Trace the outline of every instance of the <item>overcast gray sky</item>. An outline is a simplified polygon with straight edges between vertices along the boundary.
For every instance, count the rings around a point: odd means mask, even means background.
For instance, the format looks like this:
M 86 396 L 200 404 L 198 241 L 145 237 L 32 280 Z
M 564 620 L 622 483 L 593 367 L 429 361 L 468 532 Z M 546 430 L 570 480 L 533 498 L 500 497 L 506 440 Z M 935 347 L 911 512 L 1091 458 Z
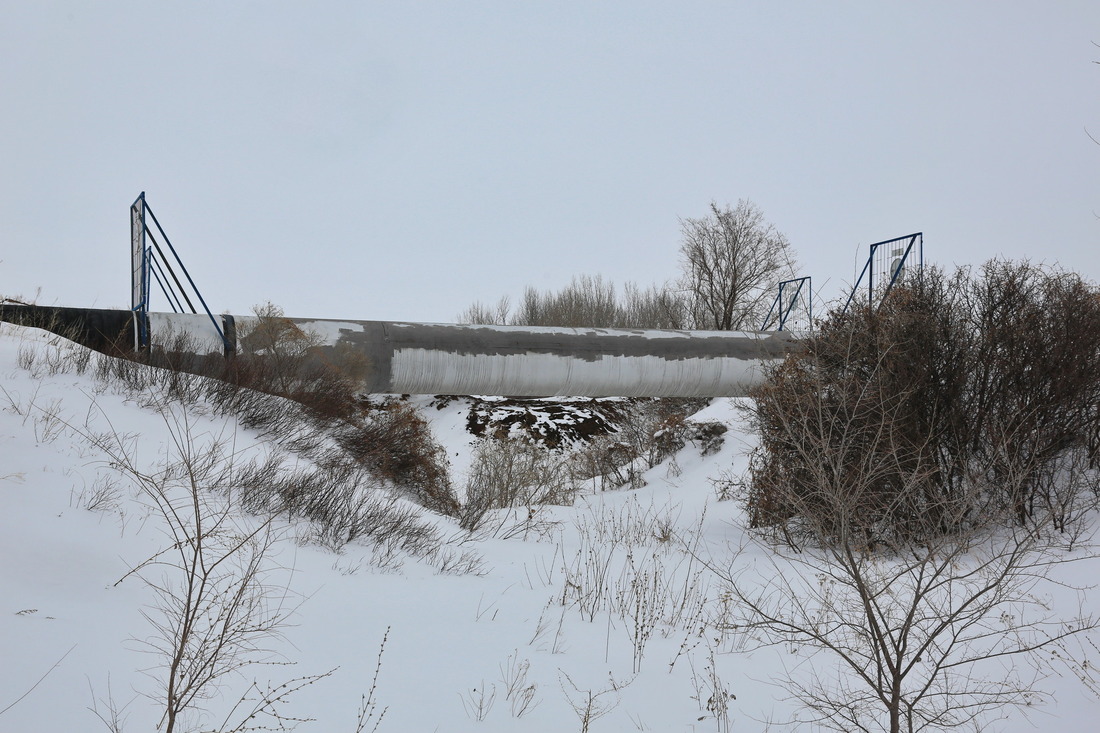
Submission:
M 723 205 L 748 197 L 788 236 L 823 296 L 839 297 L 873 241 L 923 230 L 928 262 L 977 264 L 995 255 L 1058 262 L 1100 281 L 1100 148 L 1086 135 L 1100 130 L 1100 1 L 1023 2 L 547 2 L 162 2 L 0 1 L 0 295 L 41 293 L 40 303 L 108 308 L 129 306 L 128 206 L 142 189 L 214 310 L 243 313 L 270 300 L 292 316 L 449 322 L 472 301 L 519 295 L 526 285 L 556 289 L 581 272 L 649 284 L 676 276 L 680 218 L 703 216 L 711 199 Z M 156 295 L 153 310 L 169 310 Z

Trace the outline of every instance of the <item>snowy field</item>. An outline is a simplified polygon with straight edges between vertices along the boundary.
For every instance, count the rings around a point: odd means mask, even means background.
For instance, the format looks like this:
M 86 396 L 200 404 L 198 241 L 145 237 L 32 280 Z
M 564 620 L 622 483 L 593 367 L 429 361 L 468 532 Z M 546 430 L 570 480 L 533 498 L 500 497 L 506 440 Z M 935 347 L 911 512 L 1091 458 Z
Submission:
M 289 621 L 241 658 L 256 661 L 227 676 L 216 695 L 197 698 L 186 730 L 215 730 L 254 681 L 261 689 L 323 674 L 288 697 L 278 710 L 288 719 L 301 719 L 300 731 L 442 731 L 762 731 L 796 719 L 800 710 L 777 681 L 787 674 L 836 675 L 835 658 L 795 644 L 763 647 L 730 625 L 733 614 L 720 572 L 767 566 L 764 548 L 748 540 L 737 501 L 720 500 L 714 480 L 744 472 L 752 441 L 732 400 L 716 400 L 694 419 L 722 421 L 730 427 L 720 451 L 704 457 L 693 444 L 646 472 L 644 488 L 585 495 L 574 506 L 545 508 L 520 525 L 504 511 L 471 536 L 452 520 L 412 507 L 439 531 L 446 547 L 430 561 L 354 542 L 336 553 L 317 544 L 304 520 L 277 524 L 264 575 Z M 154 584 L 171 579 L 172 569 L 155 563 L 174 542 L 167 525 L 130 473 L 96 444 L 113 435 L 139 470 L 151 473 L 181 437 L 199 451 L 216 444 L 240 462 L 270 450 L 257 434 L 197 406 L 162 415 L 146 400 L 56 363 L 49 336 L 3 324 L 0 338 L 0 731 L 155 730 L 162 721 L 165 659 L 154 651 L 162 618 Z M 1100 705 L 1069 667 L 1034 683 L 1052 696 L 1026 712 L 1009 709 L 988 730 L 1094 731 Z M 446 450 L 456 486 L 461 488 L 474 444 L 461 400 L 436 410 L 425 398 L 423 412 Z M 1085 586 L 1097 577 L 1100 563 L 1086 558 L 1072 567 L 1072 579 Z M 1050 591 L 1060 614 L 1077 614 L 1076 594 Z M 233 514 L 234 526 L 245 531 L 258 520 Z M 247 724 L 278 729 L 277 720 L 255 718 Z M 1093 610 L 1100 604 L 1099 590 L 1084 599 Z M 984 673 L 1004 674 L 996 664 Z

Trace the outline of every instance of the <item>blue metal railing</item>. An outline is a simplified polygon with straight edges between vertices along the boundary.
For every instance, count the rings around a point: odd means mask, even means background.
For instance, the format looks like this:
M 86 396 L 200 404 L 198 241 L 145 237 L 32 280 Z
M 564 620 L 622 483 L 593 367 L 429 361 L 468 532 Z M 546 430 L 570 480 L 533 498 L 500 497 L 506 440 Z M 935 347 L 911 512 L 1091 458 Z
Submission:
M 845 314 L 855 298 L 865 277 L 867 278 L 867 303 L 869 308 L 873 309 L 882 302 L 896 284 L 907 276 L 909 263 L 915 260 L 918 279 L 923 271 L 923 232 L 918 232 L 909 235 L 879 242 L 870 245 L 868 258 L 841 312 Z M 876 275 L 879 271 L 887 277 L 880 277 L 880 283 L 876 285 Z M 880 284 L 882 280 L 886 280 L 885 285 Z
M 774 321 L 778 321 L 776 330 L 782 331 L 786 328 L 799 303 L 805 303 L 806 319 L 806 330 L 812 329 L 812 277 L 808 276 L 783 281 L 778 284 L 778 292 L 760 329 L 766 332 Z
M 149 348 L 149 333 L 148 324 L 150 277 L 157 283 L 175 313 L 185 312 L 184 305 L 194 314 L 199 313 L 188 294 L 188 289 L 177 275 L 153 231 L 148 224 L 150 220 L 182 272 L 190 289 L 200 303 L 228 353 L 232 347 L 221 326 L 210 310 L 206 302 L 187 269 L 142 192 L 131 206 L 131 237 L 134 261 L 132 272 L 132 307 L 137 323 L 135 331 L 135 346 L 139 349 Z

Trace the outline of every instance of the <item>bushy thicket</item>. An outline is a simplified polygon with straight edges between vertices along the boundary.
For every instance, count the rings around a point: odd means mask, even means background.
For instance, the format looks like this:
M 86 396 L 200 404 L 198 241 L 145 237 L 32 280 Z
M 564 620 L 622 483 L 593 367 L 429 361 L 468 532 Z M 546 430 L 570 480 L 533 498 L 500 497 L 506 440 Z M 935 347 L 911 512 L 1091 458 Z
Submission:
M 917 282 L 896 288 L 879 309 L 830 314 L 800 352 L 790 355 L 755 392 L 754 417 L 762 439 L 751 463 L 748 508 L 753 526 L 776 528 L 792 541 L 804 532 L 818 539 L 839 538 L 890 546 L 978 525 L 999 518 L 1025 525 L 1042 520 L 1065 530 L 1100 488 L 1096 475 L 1100 410 L 1100 291 L 1075 274 L 1028 264 L 992 260 L 975 273 L 963 268 L 950 276 L 932 268 Z
M 598 276 L 583 275 L 572 279 L 571 283 L 558 291 L 542 291 L 528 286 L 515 310 L 506 296 L 491 307 L 476 302 L 458 316 L 459 322 L 473 324 L 610 328 L 654 328 L 679 329 L 690 327 L 688 303 L 681 292 L 674 289 L 656 286 L 645 288 L 629 282 L 619 291 L 613 283 Z

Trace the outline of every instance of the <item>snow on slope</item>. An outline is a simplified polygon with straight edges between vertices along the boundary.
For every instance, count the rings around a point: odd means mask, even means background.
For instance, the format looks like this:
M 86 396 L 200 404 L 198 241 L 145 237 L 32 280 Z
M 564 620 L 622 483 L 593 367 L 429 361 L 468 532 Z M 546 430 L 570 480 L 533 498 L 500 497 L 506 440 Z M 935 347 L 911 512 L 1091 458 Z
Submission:
M 412 557 L 380 569 L 369 547 L 350 545 L 340 554 L 294 540 L 309 533 L 287 525 L 272 560 L 284 569 L 276 576 L 300 602 L 291 626 L 270 643 L 276 659 L 294 666 L 253 666 L 203 705 L 209 724 L 254 681 L 278 681 L 336 670 L 291 698 L 286 713 L 316 720 L 300 730 L 354 731 L 359 698 L 370 689 L 383 636 L 388 633 L 375 699 L 387 709 L 380 731 L 581 731 L 578 709 L 589 695 L 600 717 L 591 721 L 590 731 L 757 731 L 765 718 L 787 719 L 793 711 L 769 678 L 803 658 L 798 649 L 739 650 L 736 641 L 717 641 L 701 621 L 719 610 L 720 583 L 696 560 L 660 536 L 664 525 L 691 539 L 700 556 L 723 559 L 729 547 L 744 544 L 736 503 L 717 501 L 709 478 L 745 469 L 748 437 L 730 400 L 718 400 L 698 417 L 731 424 L 720 452 L 703 458 L 692 448 L 650 471 L 644 488 L 585 497 L 574 507 L 546 510 L 540 530 L 510 539 L 465 535 L 447 519 L 436 519 L 458 551 L 476 551 L 483 560 L 480 574 L 444 574 Z M 154 697 L 160 661 L 136 643 L 150 637 L 150 589 L 127 572 L 169 543 L 159 520 L 81 434 L 94 429 L 134 436 L 140 460 L 152 465 L 168 441 L 168 424 L 155 412 L 97 383 L 91 374 L 51 373 L 42 366 L 52 349 L 41 332 L 1 325 L 0 335 L 0 699 L 0 732 L 103 730 L 91 708 L 104 712 L 109 697 L 122 712 L 126 731 L 155 730 L 160 715 Z M 631 583 L 658 575 L 671 582 L 665 617 L 644 639 L 627 614 L 607 610 Z M 1100 707 L 1070 678 L 1051 681 L 1059 702 L 1034 719 L 1040 727 L 1088 731 Z M 461 480 L 473 442 L 458 404 L 441 410 L 425 409 Z M 225 419 L 194 414 L 192 432 L 200 442 L 214 435 L 231 435 L 239 452 L 264 450 L 257 436 Z M 97 511 L 84 508 L 105 475 L 119 481 L 119 496 Z M 578 600 L 576 588 L 602 588 L 607 598 Z M 1016 717 L 999 730 L 1031 730 L 1029 722 Z M 39 354 L 31 373 L 18 365 L 31 353 Z

